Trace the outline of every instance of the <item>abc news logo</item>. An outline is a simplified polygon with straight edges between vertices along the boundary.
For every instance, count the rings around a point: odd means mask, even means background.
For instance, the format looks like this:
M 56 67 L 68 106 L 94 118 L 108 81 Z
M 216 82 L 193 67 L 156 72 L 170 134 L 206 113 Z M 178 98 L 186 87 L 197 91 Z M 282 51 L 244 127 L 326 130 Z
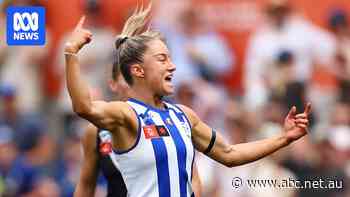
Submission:
M 14 39 L 17 40 L 23 40 L 27 39 L 38 40 L 39 38 L 39 33 L 35 31 L 37 31 L 39 26 L 38 25 L 38 13 L 33 13 L 31 14 L 27 12 L 23 13 L 24 14 L 16 13 L 14 15 L 14 20 L 13 27 L 15 32 L 14 33 Z M 27 25 L 25 24 L 25 20 L 29 21 L 28 22 Z M 25 32 L 20 32 L 22 30 Z
M 45 45 L 45 7 L 17 7 L 13 6 L 7 8 L 7 45 Z

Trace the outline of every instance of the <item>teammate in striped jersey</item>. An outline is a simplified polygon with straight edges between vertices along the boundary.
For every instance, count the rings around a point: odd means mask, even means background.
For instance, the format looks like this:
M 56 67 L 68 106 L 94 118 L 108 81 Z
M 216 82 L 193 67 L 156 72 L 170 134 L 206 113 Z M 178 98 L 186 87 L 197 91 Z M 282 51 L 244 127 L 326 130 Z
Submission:
M 89 124 L 86 130 L 82 139 L 83 149 L 84 155 L 84 159 L 82 163 L 82 168 L 79 181 L 77 184 L 74 195 L 76 197 L 85 197 L 94 196 L 95 192 L 96 184 L 99 172 L 100 169 L 107 180 L 107 196 L 114 197 L 122 197 L 126 195 L 123 190 L 124 185 L 122 179 L 120 175 L 120 171 L 114 166 L 112 161 L 108 154 L 111 148 L 110 144 L 102 143 L 99 135 L 101 131 L 93 125 Z M 113 92 L 117 94 L 117 100 L 127 100 L 126 96 L 129 88 L 127 84 L 123 78 L 118 67 L 117 67 L 115 71 L 115 75 L 111 77 L 114 79 L 110 81 L 110 88 Z M 198 174 L 197 168 L 194 166 L 194 171 L 192 183 L 194 192 L 196 196 L 200 196 L 200 180 Z
M 89 94 L 88 84 L 80 76 L 78 53 L 83 46 L 91 41 L 92 35 L 88 30 L 83 28 L 84 17 L 80 20 L 65 47 L 67 85 L 75 113 L 94 124 L 100 129 L 110 131 L 111 134 L 104 132 L 99 136 L 103 142 L 113 142 L 113 151 L 107 152 L 111 158 L 114 166 L 119 169 L 124 185 L 124 192 L 130 197 L 190 197 L 194 196 L 191 182 L 193 170 L 194 148 L 220 163 L 228 167 L 246 164 L 262 158 L 286 146 L 307 134 L 308 120 L 311 106 L 309 103 L 303 113 L 296 114 L 296 107 L 292 108 L 286 117 L 283 129 L 279 135 L 263 140 L 247 143 L 230 145 L 225 142 L 222 136 L 203 122 L 190 108 L 165 102 L 162 97 L 173 94 L 174 88 L 171 81 L 176 67 L 171 61 L 168 49 L 160 34 L 146 27 L 146 19 L 150 11 L 151 5 L 146 10 L 138 9 L 127 21 L 120 36 L 116 38 L 116 50 L 114 67 L 119 66 L 124 78 L 130 87 L 129 98 L 127 102 L 116 101 L 110 102 L 92 100 Z

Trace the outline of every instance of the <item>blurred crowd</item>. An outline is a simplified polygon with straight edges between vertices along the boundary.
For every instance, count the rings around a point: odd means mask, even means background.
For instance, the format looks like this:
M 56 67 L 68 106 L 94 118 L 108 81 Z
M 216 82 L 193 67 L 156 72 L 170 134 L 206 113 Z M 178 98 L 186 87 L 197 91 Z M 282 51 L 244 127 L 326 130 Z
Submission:
M 176 67 L 174 83 L 177 91 L 170 99 L 193 108 L 204 121 L 222 133 L 229 143 L 236 144 L 271 137 L 282 130 L 284 118 L 291 107 L 296 106 L 299 112 L 303 111 L 305 103 L 310 101 L 313 107 L 312 122 L 308 135 L 290 146 L 260 161 L 244 166 L 228 169 L 198 153 L 195 160 L 202 182 L 202 197 L 268 197 L 272 196 L 285 197 L 350 197 L 350 19 L 349 13 L 341 8 L 333 9 L 324 17 L 327 28 L 319 27 L 301 13 L 296 11 L 287 0 L 269 0 L 262 8 L 262 21 L 250 35 L 245 51 L 243 79 L 243 91 L 232 91 L 222 79 L 238 67 L 236 51 L 228 44 L 225 37 L 213 27 L 191 2 L 186 0 L 171 1 L 159 0 L 156 4 L 151 26 L 162 32 L 166 40 Z M 74 189 L 79 177 L 82 155 L 80 140 L 87 123 L 73 114 L 67 90 L 64 84 L 64 61 L 62 53 L 65 39 L 69 32 L 61 36 L 54 54 L 50 56 L 50 61 L 45 60 L 51 50 L 51 31 L 47 25 L 46 46 L 6 46 L 5 29 L 0 28 L 0 196 L 50 197 L 61 196 L 72 196 Z M 93 41 L 79 53 L 83 75 L 89 83 L 93 97 L 99 99 L 111 100 L 115 97 L 109 89 L 108 82 L 111 78 L 111 65 L 113 61 L 114 39 L 120 29 L 104 25 L 98 18 L 101 13 L 99 0 L 81 0 L 88 19 L 86 26 L 93 34 Z M 239 188 L 232 188 L 232 180 L 236 176 L 244 180 L 257 179 L 334 180 L 338 180 L 338 188 L 330 189 L 311 188 L 305 189 L 250 188 L 246 186 Z M 61 83 L 56 97 L 49 97 L 43 93 L 43 65 L 49 62 Z M 3 1 L 0 19 L 0 27 L 5 27 L 6 21 L 5 5 L 40 5 L 41 1 L 25 0 Z M 97 188 L 97 196 L 105 195 L 106 181 L 101 176 Z

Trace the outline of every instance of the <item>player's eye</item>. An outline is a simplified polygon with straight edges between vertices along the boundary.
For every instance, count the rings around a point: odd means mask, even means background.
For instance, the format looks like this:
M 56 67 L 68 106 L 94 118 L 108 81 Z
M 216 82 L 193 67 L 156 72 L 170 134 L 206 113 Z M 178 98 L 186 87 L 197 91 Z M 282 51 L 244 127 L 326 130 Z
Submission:
M 168 59 L 164 56 L 162 56 L 157 59 L 159 60 L 157 61 L 164 62 Z

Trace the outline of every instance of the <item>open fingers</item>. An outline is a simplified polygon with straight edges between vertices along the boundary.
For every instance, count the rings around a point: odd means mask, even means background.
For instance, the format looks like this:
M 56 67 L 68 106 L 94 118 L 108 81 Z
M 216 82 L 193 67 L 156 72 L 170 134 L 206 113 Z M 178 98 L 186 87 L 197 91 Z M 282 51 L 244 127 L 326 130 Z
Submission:
M 305 108 L 304 112 L 296 115 L 295 118 L 308 118 L 309 113 L 310 115 L 311 109 L 311 103 L 308 103 L 305 107 Z

